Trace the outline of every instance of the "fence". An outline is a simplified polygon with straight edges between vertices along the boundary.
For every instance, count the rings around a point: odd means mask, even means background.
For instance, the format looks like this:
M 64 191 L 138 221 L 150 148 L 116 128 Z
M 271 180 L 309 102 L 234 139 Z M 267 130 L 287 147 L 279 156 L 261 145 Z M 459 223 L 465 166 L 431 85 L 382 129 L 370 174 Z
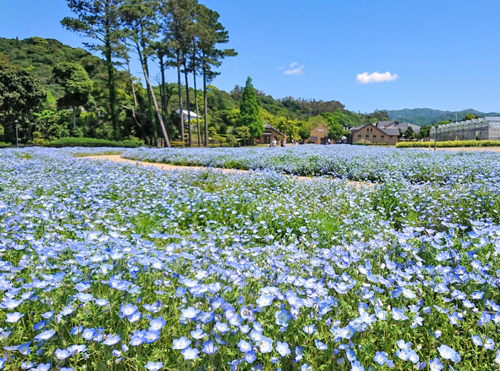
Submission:
M 500 117 L 487 117 L 478 119 L 463 121 L 440 126 L 431 128 L 430 133 L 430 138 L 439 141 L 471 140 L 500 140 Z

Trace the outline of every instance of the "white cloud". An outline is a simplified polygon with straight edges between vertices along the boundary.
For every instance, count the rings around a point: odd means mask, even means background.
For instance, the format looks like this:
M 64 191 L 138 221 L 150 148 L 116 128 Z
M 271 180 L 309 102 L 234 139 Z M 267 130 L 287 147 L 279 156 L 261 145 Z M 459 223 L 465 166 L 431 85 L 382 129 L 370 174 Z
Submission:
M 367 72 L 360 74 L 358 74 L 356 78 L 357 82 L 362 84 L 373 83 L 387 82 L 394 81 L 400 77 L 396 74 L 391 74 L 390 72 L 380 73 L 378 71 L 371 74 Z
M 287 75 L 299 75 L 303 74 L 304 65 L 299 65 L 299 63 L 295 62 L 294 62 L 290 64 L 289 68 L 284 71 L 283 73 Z

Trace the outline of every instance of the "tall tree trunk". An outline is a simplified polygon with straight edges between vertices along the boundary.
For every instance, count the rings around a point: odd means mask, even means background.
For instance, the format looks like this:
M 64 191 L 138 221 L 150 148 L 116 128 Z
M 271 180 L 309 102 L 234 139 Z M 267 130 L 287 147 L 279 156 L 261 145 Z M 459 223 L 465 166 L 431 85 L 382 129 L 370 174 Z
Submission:
M 184 119 L 183 112 L 182 91 L 181 79 L 180 64 L 180 56 L 178 52 L 177 57 L 177 64 L 178 84 L 179 105 L 180 124 L 181 140 L 183 143 L 185 139 L 184 134 Z
M 131 61 L 127 60 L 128 71 L 129 73 L 131 86 L 131 90 L 133 95 L 134 103 L 134 107 L 136 107 L 137 109 L 138 104 L 136 92 L 130 67 L 130 62 Z
M 163 120 L 159 108 L 153 88 L 150 82 L 148 70 L 146 62 L 142 55 L 141 51 L 139 47 L 137 47 L 139 57 L 143 71 L 144 76 L 153 102 L 157 117 L 161 127 L 166 146 L 170 148 L 170 143 L 167 132 L 166 132 Z M 156 134 L 156 127 L 155 129 L 155 136 Z M 153 121 L 154 123 L 154 118 Z
M 131 72 L 130 66 L 130 62 L 127 58 L 127 65 L 130 78 L 131 90 L 133 97 L 134 101 L 134 105 L 131 109 L 133 118 L 136 125 L 140 128 L 142 135 L 141 139 L 148 140 L 147 135 L 144 129 L 144 128 L 137 118 L 136 111 L 136 109 L 138 106 L 137 96 L 133 79 Z M 123 108 L 127 109 L 131 108 L 125 107 Z
M 204 93 L 203 91 L 204 97 L 204 116 L 205 136 L 204 145 L 207 146 L 208 144 L 208 109 L 207 88 L 207 75 L 205 71 L 203 73 L 203 87 Z
M 188 77 L 188 73 L 186 65 L 186 61 L 184 59 L 184 70 L 186 89 L 186 95 L 188 115 L 188 147 L 191 147 L 192 143 L 192 135 L 191 120 L 190 101 L 189 90 Z
M 77 129 L 76 128 L 76 110 L 74 106 L 72 106 L 73 116 L 72 114 L 73 118 L 73 130 Z
M 112 48 L 108 33 L 110 32 L 108 28 L 106 31 L 105 50 L 106 63 L 107 67 L 108 77 L 109 101 L 110 105 L 110 112 L 113 129 L 113 136 L 115 140 L 120 140 L 121 138 L 119 125 L 117 117 L 116 106 L 116 92 L 115 83 L 114 68 L 112 60 Z
M 196 73 L 196 69 L 193 74 L 194 78 L 194 88 L 195 102 L 196 108 L 197 122 L 198 142 L 198 147 L 201 147 L 201 128 L 200 124 L 199 105 L 197 95 Z
M 167 120 L 168 116 L 168 109 L 166 93 L 165 84 L 165 65 L 163 59 L 163 55 L 160 61 L 161 76 L 162 82 L 161 90 L 162 92 L 162 102 L 163 110 L 165 121 Z
M 149 80 L 149 76 L 146 72 L 145 67 L 143 64 L 143 69 L 145 73 L 145 78 L 153 100 L 154 105 L 158 120 L 160 124 L 163 134 L 166 146 L 170 148 L 170 142 L 164 124 L 154 92 L 153 88 Z

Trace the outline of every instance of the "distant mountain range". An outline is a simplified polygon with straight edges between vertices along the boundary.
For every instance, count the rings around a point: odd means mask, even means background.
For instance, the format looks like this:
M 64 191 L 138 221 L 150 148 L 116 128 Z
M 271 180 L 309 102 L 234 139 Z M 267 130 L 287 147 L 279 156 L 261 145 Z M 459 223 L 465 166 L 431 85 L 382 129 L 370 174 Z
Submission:
M 467 114 L 472 114 L 476 116 L 500 116 L 500 113 L 495 112 L 485 113 L 472 109 L 468 109 L 460 111 L 445 111 L 426 108 L 418 108 L 416 109 L 388 110 L 387 111 L 391 120 L 407 122 L 418 125 L 431 125 L 433 122 L 436 123 L 440 121 L 455 121 L 456 119 L 459 121 Z

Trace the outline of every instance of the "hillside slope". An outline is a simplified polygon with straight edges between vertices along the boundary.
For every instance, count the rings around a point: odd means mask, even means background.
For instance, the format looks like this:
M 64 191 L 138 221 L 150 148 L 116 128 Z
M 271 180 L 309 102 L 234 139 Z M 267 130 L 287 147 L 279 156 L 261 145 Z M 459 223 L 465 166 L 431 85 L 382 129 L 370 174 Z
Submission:
M 106 68 L 103 60 L 80 48 L 73 48 L 53 39 L 45 39 L 37 37 L 33 37 L 24 40 L 0 38 L 0 54 L 7 59 L 10 63 L 32 72 L 40 79 L 46 90 L 50 91 L 56 99 L 63 95 L 62 88 L 57 84 L 52 81 L 52 72 L 53 68 L 57 63 L 64 62 L 78 63 L 83 66 L 92 80 L 100 87 L 105 87 L 107 76 Z M 125 72 L 119 72 L 120 75 Z
M 434 122 L 435 123 L 441 121 L 451 121 L 460 120 L 467 114 L 472 114 L 475 116 L 499 116 L 500 113 L 492 112 L 486 113 L 478 111 L 474 109 L 468 109 L 460 111 L 447 111 L 424 108 L 417 108 L 415 109 L 387 110 L 387 111 L 391 120 L 403 121 L 419 125 L 430 125 Z

